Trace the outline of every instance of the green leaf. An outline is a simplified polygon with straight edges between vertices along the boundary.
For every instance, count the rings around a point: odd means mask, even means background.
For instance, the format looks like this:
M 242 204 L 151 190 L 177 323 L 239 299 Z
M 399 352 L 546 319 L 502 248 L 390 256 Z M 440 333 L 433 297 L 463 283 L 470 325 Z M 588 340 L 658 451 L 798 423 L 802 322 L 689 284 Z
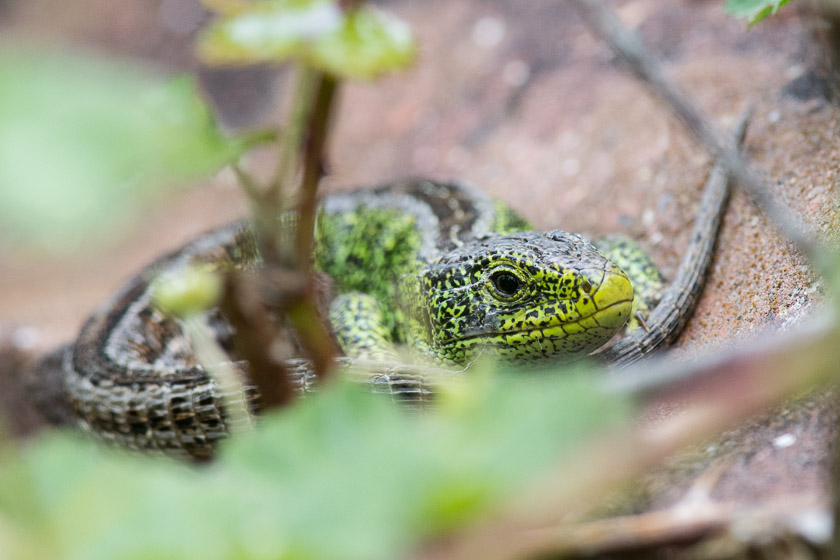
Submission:
M 248 9 L 232 10 L 207 29 L 199 40 L 198 51 L 201 58 L 212 65 L 270 63 L 296 60 L 336 76 L 369 79 L 406 66 L 413 61 L 416 48 L 409 28 L 405 23 L 372 7 L 364 6 L 345 12 L 336 2 L 329 0 L 268 0 L 251 4 Z
M 121 223 L 136 211 L 138 203 L 161 189 L 166 182 L 183 181 L 215 170 L 241 153 L 243 144 L 223 137 L 190 78 L 164 78 L 134 63 L 66 53 L 60 54 L 10 47 L 0 53 L 0 234 L 16 236 L 20 240 L 50 248 L 69 249 Z
M 727 0 L 724 9 L 729 13 L 737 17 L 747 20 L 750 26 L 762 20 L 771 15 L 775 15 L 781 7 L 788 3 L 791 0 L 777 0 L 773 1 L 761 0 Z
M 44 437 L 17 459 L 6 456 L 0 464 L 0 545 L 14 541 L 20 558 L 60 560 L 189 560 L 256 560 L 279 559 L 334 560 L 390 560 L 404 556 L 431 537 L 457 530 L 489 514 L 515 492 L 549 469 L 562 468 L 564 458 L 575 457 L 575 448 L 602 429 L 626 420 L 630 404 L 621 398 L 601 394 L 591 376 L 532 376 L 520 373 L 515 375 L 484 374 L 465 381 L 461 392 L 423 413 L 410 412 L 361 387 L 339 382 L 288 409 L 264 417 L 256 430 L 227 442 L 215 464 L 195 469 L 162 459 L 111 453 L 63 436 Z

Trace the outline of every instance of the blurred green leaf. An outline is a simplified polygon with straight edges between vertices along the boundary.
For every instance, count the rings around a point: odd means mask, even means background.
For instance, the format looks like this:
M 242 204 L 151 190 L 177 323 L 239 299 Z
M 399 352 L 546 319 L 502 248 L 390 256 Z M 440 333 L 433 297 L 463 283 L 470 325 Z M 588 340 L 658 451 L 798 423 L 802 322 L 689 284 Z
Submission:
M 750 26 L 764 19 L 769 16 L 776 14 L 780 8 L 791 0 L 775 0 L 771 1 L 763 0 L 727 0 L 724 9 L 729 13 L 737 17 L 747 20 Z
M 205 31 L 198 44 L 200 58 L 211 64 L 240 64 L 271 63 L 296 60 L 336 76 L 369 79 L 406 66 L 413 61 L 416 48 L 409 28 L 405 23 L 372 7 L 362 6 L 346 12 L 333 0 L 267 0 L 251 4 L 247 9 L 229 9 L 223 17 Z
M 191 78 L 164 78 L 129 62 L 8 47 L 0 53 L 0 233 L 51 248 L 72 247 L 88 237 L 122 222 L 135 211 L 137 203 L 170 181 L 183 181 L 215 170 L 241 153 L 243 143 L 225 139 L 216 126 L 211 114 L 199 97 Z
M 194 265 L 175 272 L 164 273 L 155 278 L 152 287 L 152 298 L 154 305 L 167 314 L 180 318 L 201 313 L 218 304 L 222 290 L 222 279 L 218 271 L 209 266 Z
M 593 380 L 580 377 L 488 375 L 464 382 L 466 390 L 423 414 L 411 413 L 359 387 L 340 382 L 290 408 L 264 417 L 258 429 L 228 442 L 216 463 L 199 469 L 161 459 L 111 453 L 64 436 L 42 438 L 17 461 L 7 458 L 0 464 L 0 544 L 15 540 L 32 560 L 188 559 L 217 560 L 295 559 L 390 560 L 400 557 L 428 538 L 457 529 L 489 513 L 535 476 L 549 469 L 561 468 L 563 458 L 574 455 L 575 446 L 627 417 L 629 402 L 597 391 Z

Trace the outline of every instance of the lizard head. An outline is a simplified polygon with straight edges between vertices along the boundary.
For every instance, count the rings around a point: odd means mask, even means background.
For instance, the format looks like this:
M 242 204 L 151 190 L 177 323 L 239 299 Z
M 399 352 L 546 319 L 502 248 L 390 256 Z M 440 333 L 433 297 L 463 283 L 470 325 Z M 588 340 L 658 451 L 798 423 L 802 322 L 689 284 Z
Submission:
M 603 345 L 625 324 L 630 315 L 634 294 L 630 281 L 624 272 L 579 235 L 560 231 L 545 232 L 525 232 L 482 238 L 452 250 L 423 266 L 415 297 L 409 299 L 408 314 L 415 323 L 415 332 L 436 356 L 449 363 L 464 364 L 483 354 L 512 362 L 522 362 L 540 359 L 559 359 L 584 355 Z

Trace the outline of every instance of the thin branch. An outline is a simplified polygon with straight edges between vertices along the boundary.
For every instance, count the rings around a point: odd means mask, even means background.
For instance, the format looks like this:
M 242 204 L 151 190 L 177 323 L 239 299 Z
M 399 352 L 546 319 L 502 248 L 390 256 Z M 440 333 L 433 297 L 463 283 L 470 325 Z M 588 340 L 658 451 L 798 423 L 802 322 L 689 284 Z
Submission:
M 312 69 L 301 64 L 297 69 L 296 88 L 293 107 L 287 124 L 283 129 L 280 139 L 280 152 L 276 169 L 266 193 L 266 199 L 269 205 L 275 209 L 279 210 L 283 200 L 284 185 L 290 184 L 293 178 L 293 171 L 295 162 L 299 156 L 304 140 L 307 117 L 311 111 L 317 72 Z
M 706 503 L 690 504 L 692 515 L 686 515 L 686 511 L 677 507 L 629 516 L 612 518 L 539 530 L 534 536 L 548 545 L 546 551 L 556 555 L 589 555 L 631 551 L 649 547 L 698 541 L 724 532 L 737 523 L 744 524 L 756 531 L 767 531 L 778 528 L 780 519 L 787 521 L 791 530 L 798 517 L 812 519 L 817 512 L 829 517 L 827 504 L 814 497 L 794 495 L 780 497 L 759 505 L 747 505 L 739 503 Z
M 323 174 L 325 149 L 333 102 L 338 84 L 337 79 L 301 64 L 298 68 L 295 102 L 288 123 L 282 131 L 277 166 L 272 180 L 264 190 L 247 174 L 235 165 L 233 169 L 252 202 L 256 231 L 261 253 L 265 261 L 264 276 L 268 278 L 279 275 L 292 280 L 293 285 L 282 284 L 282 311 L 296 329 L 302 347 L 311 360 L 316 376 L 322 377 L 332 368 L 335 351 L 332 337 L 319 318 L 319 295 L 311 265 L 317 202 L 317 189 Z M 235 279 L 229 278 L 225 310 L 231 320 L 267 345 L 261 350 L 245 336 L 237 336 L 238 345 L 251 364 L 249 375 L 260 391 L 267 407 L 284 403 L 293 397 L 286 373 L 281 364 L 270 358 L 272 335 L 268 332 L 267 317 L 258 317 L 262 313 L 241 290 L 233 290 Z M 300 200 L 295 227 L 290 229 L 288 220 L 279 219 L 284 210 L 284 191 L 298 175 Z M 262 299 L 274 296 L 263 290 Z
M 306 130 L 308 135 L 306 139 L 303 157 L 303 169 L 301 183 L 298 222 L 298 252 L 301 268 L 307 270 L 310 264 L 317 207 L 317 189 L 325 167 L 324 154 L 333 101 L 338 85 L 336 78 L 322 73 L 317 79 L 318 83 L 315 89 L 315 98 L 313 108 L 307 120 Z
M 327 331 L 318 311 L 318 296 L 312 263 L 311 254 L 314 243 L 314 235 L 317 210 L 317 191 L 324 169 L 324 155 L 333 102 L 339 84 L 335 77 L 319 72 L 313 75 L 314 86 L 313 91 L 314 96 L 304 129 L 306 136 L 303 148 L 301 180 L 297 227 L 297 268 L 306 279 L 306 288 L 287 310 L 289 318 L 297 331 L 302 345 L 312 361 L 315 374 L 321 379 L 332 369 L 334 353 L 331 335 Z
M 234 330 L 234 342 L 238 355 L 248 362 L 248 377 L 260 393 L 262 406 L 269 408 L 282 406 L 294 399 L 295 393 L 289 374 L 281 361 L 277 359 L 276 347 L 278 338 L 265 307 L 259 296 L 260 291 L 256 286 L 256 280 L 252 273 L 233 271 L 226 275 L 221 308 Z
M 300 271 L 274 266 L 264 270 L 261 278 L 262 284 L 258 289 L 266 306 L 288 320 L 295 329 L 297 340 L 309 359 L 311 367 L 306 368 L 317 378 L 321 379 L 338 365 L 333 358 L 337 352 L 334 335 L 330 332 L 326 315 L 331 287 L 323 275 L 305 274 Z

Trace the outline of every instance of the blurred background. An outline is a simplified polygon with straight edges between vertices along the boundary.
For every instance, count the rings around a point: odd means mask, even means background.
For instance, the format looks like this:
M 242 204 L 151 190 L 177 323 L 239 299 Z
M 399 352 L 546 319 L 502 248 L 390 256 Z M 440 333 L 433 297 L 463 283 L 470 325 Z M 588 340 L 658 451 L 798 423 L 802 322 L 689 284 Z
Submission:
M 324 191 L 381 183 L 402 176 L 429 176 L 468 182 L 508 201 L 541 228 L 575 230 L 592 236 L 619 231 L 640 239 L 667 274 L 674 272 L 685 246 L 710 159 L 646 90 L 614 65 L 611 52 L 588 33 L 572 8 L 554 0 L 394 1 L 378 2 L 410 23 L 418 37 L 421 52 L 413 69 L 374 82 L 343 85 Z M 810 31 L 793 8 L 752 28 L 724 13 L 722 0 L 632 0 L 612 3 L 625 23 L 640 31 L 648 45 L 663 58 L 671 75 L 724 126 L 750 105 L 757 107 L 747 143 L 749 152 L 789 204 L 827 234 L 836 218 L 837 110 L 827 100 Z M 72 338 L 87 314 L 144 264 L 207 229 L 246 214 L 248 208 L 231 172 L 223 171 L 185 188 L 174 188 L 138 206 L 134 217 L 109 233 L 57 253 L 32 248 L 17 240 L 0 240 L 0 325 L 34 327 L 24 333 L 43 348 Z M 194 0 L 76 0 L 60 3 L 43 0 L 5 0 L 0 3 L 0 33 L 7 42 L 23 41 L 141 60 L 167 73 L 195 73 L 227 130 L 242 130 L 279 122 L 288 75 L 282 68 L 202 69 L 191 50 L 195 34 L 212 16 Z M 717 262 L 697 315 L 679 344 L 680 348 L 725 344 L 725 340 L 795 315 L 814 298 L 809 271 L 743 196 L 738 195 L 725 221 Z M 259 172 L 271 169 L 271 153 L 251 155 L 245 165 Z

